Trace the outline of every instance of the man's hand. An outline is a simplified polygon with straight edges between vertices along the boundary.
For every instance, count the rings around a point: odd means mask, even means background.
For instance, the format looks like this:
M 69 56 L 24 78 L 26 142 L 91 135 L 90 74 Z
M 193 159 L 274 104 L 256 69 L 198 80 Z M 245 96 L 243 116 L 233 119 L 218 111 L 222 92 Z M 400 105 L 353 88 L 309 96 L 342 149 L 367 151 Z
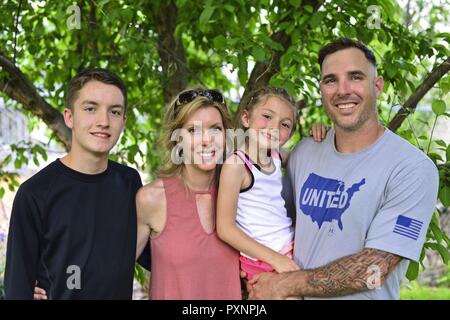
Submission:
M 45 290 L 39 287 L 37 287 L 37 282 L 36 285 L 34 289 L 34 296 L 33 294 L 34 300 L 48 300 Z
M 264 272 L 254 276 L 247 284 L 247 288 L 249 292 L 249 300 L 282 300 L 286 298 L 283 294 L 278 288 L 277 285 L 282 279 L 283 274 L 279 274 L 271 272 Z
M 360 252 L 349 256 L 343 257 L 324 266 L 315 269 L 295 271 L 276 274 L 261 273 L 253 278 L 249 283 L 248 287 L 250 299 L 285 299 L 292 296 L 325 297 L 331 297 L 344 296 L 375 289 L 369 286 L 369 280 L 372 276 L 368 270 L 375 265 L 379 268 L 379 287 L 383 286 L 386 279 L 403 258 L 391 253 L 376 249 L 370 248 L 365 248 Z
M 245 271 L 241 270 L 240 271 L 240 278 L 241 290 L 242 300 L 248 300 L 248 282 L 246 278 L 247 274 Z

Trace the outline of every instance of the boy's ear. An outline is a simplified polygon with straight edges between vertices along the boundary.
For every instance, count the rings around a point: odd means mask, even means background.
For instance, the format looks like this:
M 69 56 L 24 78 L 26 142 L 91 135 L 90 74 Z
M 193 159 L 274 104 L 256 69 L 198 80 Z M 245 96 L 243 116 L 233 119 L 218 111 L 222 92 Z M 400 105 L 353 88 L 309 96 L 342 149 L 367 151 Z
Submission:
M 245 110 L 242 111 L 240 117 L 241 123 L 245 128 L 249 128 L 249 121 L 250 115 L 249 111 L 245 109 Z
M 65 107 L 63 113 L 64 121 L 67 127 L 71 129 L 73 128 L 73 111 L 69 108 Z

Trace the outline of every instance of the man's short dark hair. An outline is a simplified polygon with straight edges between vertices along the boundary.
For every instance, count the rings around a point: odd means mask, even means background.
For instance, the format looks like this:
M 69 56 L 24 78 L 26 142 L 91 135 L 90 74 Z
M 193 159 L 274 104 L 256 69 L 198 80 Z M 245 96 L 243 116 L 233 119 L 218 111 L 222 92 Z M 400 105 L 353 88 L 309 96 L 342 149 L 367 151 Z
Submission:
M 319 50 L 318 59 L 319 64 L 322 69 L 322 64 L 326 56 L 327 56 L 341 50 L 349 48 L 356 48 L 362 51 L 369 62 L 370 61 L 375 68 L 377 65 L 376 59 L 374 53 L 366 46 L 362 43 L 358 41 L 348 38 L 340 38 L 326 45 Z
M 73 102 L 78 98 L 78 93 L 88 82 L 93 81 L 97 81 L 101 82 L 105 84 L 113 85 L 119 88 L 123 95 L 124 99 L 124 105 L 125 111 L 127 106 L 127 90 L 125 85 L 122 79 L 116 74 L 106 69 L 102 68 L 89 68 L 79 72 L 75 77 L 73 77 L 69 83 L 68 88 L 66 94 L 66 105 L 69 109 L 73 110 Z

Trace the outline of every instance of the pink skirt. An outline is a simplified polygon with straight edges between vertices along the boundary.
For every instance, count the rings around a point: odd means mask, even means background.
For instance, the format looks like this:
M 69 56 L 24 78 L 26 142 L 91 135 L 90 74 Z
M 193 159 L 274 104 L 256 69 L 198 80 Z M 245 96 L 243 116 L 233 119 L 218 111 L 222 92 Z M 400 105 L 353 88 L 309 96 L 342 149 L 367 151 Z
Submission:
M 246 273 L 246 280 L 250 280 L 257 274 L 264 272 L 273 272 L 275 271 L 272 266 L 265 262 L 260 260 L 255 260 L 241 255 L 240 258 L 240 269 Z M 292 241 L 283 247 L 279 252 L 280 254 L 285 255 L 292 259 L 293 255 L 293 249 L 294 241 Z

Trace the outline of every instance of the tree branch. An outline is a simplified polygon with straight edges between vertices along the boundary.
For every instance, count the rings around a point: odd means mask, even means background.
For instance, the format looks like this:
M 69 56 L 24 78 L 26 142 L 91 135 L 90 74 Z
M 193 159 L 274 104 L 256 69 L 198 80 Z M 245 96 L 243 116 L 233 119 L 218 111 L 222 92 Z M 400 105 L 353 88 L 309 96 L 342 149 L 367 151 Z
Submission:
M 410 96 L 406 101 L 401 108 L 390 122 L 388 126 L 391 131 L 395 132 L 401 125 L 408 115 L 414 111 L 418 103 L 424 96 L 445 74 L 449 72 L 450 68 L 450 56 L 445 61 L 433 70 L 423 81 Z
M 28 77 L 7 58 L 0 54 L 0 68 L 9 74 L 9 79 L 0 78 L 0 91 L 4 92 L 6 95 L 20 103 L 28 110 L 41 119 L 46 123 L 48 127 L 54 131 L 57 137 L 67 150 L 70 150 L 71 138 L 71 133 L 70 129 L 66 127 L 61 113 L 46 102 L 44 98 L 40 96 L 36 89 Z
M 18 29 L 18 25 L 19 17 L 21 9 L 22 4 L 22 0 L 19 1 L 19 2 L 17 11 L 15 19 L 14 38 L 14 49 L 13 51 L 14 53 L 13 60 L 14 65 L 16 61 L 17 51 L 17 36 L 19 32 Z
M 181 40 L 175 38 L 175 31 L 177 24 L 177 8 L 175 3 L 172 0 L 168 5 L 161 4 L 154 17 L 156 33 L 158 34 L 158 48 L 157 48 L 160 58 L 163 71 L 164 81 L 165 85 L 163 86 L 164 101 L 166 105 L 182 90 L 186 88 L 188 82 L 187 80 L 188 76 L 186 64 L 186 60 L 184 48 Z

